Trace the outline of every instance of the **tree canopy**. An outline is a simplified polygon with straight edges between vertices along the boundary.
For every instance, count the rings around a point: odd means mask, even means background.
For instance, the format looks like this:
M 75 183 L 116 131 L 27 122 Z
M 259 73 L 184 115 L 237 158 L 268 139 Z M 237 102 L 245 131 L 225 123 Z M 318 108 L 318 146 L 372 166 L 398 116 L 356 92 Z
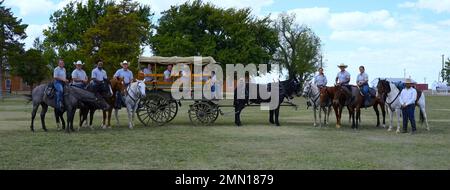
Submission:
M 240 63 L 244 64 L 253 63 L 260 64 L 269 63 L 276 49 L 278 39 L 276 30 L 270 27 L 271 22 L 268 17 L 260 19 L 251 15 L 251 9 L 224 9 L 216 7 L 209 3 L 204 3 L 199 0 L 188 2 L 178 6 L 173 6 L 168 10 L 163 12 L 157 27 L 157 33 L 151 38 L 151 43 L 154 54 L 162 56 L 212 56 L 219 62 L 223 64 L 229 64 Z
M 25 30 L 29 25 L 22 24 L 22 20 L 14 16 L 10 8 L 6 8 L 3 4 L 4 0 L 1 0 L 0 3 L 0 84 L 3 84 L 3 79 L 2 75 L 5 64 L 7 62 L 12 66 L 17 63 L 17 56 L 24 51 L 24 43 L 20 42 L 27 37 Z M 0 98 L 1 96 L 1 90 L 0 88 Z
M 321 54 L 321 42 L 319 37 L 308 27 L 303 25 L 301 26 L 295 23 L 295 14 L 290 14 L 282 13 L 278 18 L 275 24 L 275 28 L 279 33 L 279 45 L 275 57 L 275 62 L 280 64 L 280 65 L 288 70 L 289 74 L 289 78 L 297 77 L 301 79 L 300 81 L 304 81 L 310 78 L 318 66 L 319 61 Z
M 50 18 L 51 25 L 48 29 L 44 31 L 45 39 L 43 44 L 55 49 L 58 57 L 63 58 L 66 63 L 71 63 L 80 60 L 87 63 L 86 67 L 91 70 L 98 59 L 103 59 L 105 63 L 105 68 L 111 76 L 121 60 L 127 59 L 130 61 L 136 61 L 138 55 L 142 53 L 141 47 L 148 44 L 149 39 L 151 32 L 151 22 L 150 18 L 153 14 L 148 6 L 144 6 L 130 0 L 124 0 L 117 4 L 113 1 L 97 0 L 88 0 L 88 3 L 76 2 L 71 2 L 62 9 L 54 12 Z M 71 64 L 66 64 L 67 70 L 72 70 L 74 66 Z

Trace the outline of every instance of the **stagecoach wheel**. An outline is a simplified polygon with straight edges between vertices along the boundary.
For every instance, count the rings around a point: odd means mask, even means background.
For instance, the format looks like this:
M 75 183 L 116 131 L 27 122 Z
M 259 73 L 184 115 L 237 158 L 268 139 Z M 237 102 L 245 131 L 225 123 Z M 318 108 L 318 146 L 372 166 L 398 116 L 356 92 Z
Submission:
M 137 115 L 139 119 L 145 126 L 149 126 L 155 124 L 160 126 L 165 124 L 169 122 L 174 119 L 176 115 L 178 110 L 178 106 L 177 102 L 170 97 L 164 96 L 160 94 L 156 93 L 149 93 L 146 97 L 142 99 L 140 104 L 138 108 Z
M 219 113 L 219 109 L 217 105 L 211 102 L 196 102 L 192 105 L 190 105 L 190 108 L 188 112 L 189 117 L 192 124 L 197 125 L 208 125 L 214 123 L 218 117 Z

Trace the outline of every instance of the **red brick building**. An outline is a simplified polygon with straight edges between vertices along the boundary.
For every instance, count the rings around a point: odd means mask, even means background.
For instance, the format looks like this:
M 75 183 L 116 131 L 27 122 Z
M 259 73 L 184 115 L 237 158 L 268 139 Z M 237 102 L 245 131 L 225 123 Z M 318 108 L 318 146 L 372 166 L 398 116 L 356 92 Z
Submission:
M 17 76 L 11 76 L 7 78 L 5 77 L 3 77 L 1 87 L 3 92 L 8 92 L 8 91 L 12 92 L 23 91 L 30 91 L 31 89 L 31 87 L 24 82 L 21 77 Z

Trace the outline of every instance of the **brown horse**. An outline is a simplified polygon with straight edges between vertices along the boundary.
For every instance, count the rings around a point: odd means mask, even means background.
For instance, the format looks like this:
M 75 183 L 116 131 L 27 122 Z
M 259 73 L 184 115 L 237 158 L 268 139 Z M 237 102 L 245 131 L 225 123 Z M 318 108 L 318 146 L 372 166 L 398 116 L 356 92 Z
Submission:
M 320 90 L 320 106 L 323 107 L 333 102 L 337 89 L 336 87 L 325 87 Z M 343 106 L 339 106 L 338 104 L 332 104 L 332 106 L 336 116 L 336 128 L 340 128 L 341 126 L 341 117 Z
M 360 89 L 356 86 L 351 86 L 350 89 L 345 89 L 348 87 L 340 86 L 335 86 L 335 94 L 333 100 L 333 106 L 342 109 L 343 106 L 347 106 L 352 122 L 352 128 L 357 130 L 359 125 L 358 121 L 360 120 L 361 108 L 373 107 L 374 110 L 377 116 L 377 127 L 380 127 L 380 122 L 378 106 L 380 106 L 382 111 L 383 119 L 383 126 L 385 126 L 385 110 L 384 101 L 376 96 L 372 96 L 371 101 L 366 105 L 364 105 L 364 96 L 360 93 Z M 342 112 L 336 114 L 338 120 L 340 121 L 340 117 L 342 116 Z M 340 127 L 340 123 L 337 123 L 337 127 Z
M 125 86 L 122 78 L 113 78 L 108 82 L 110 82 L 111 88 L 113 95 L 108 98 L 104 98 L 110 106 L 109 109 L 103 111 L 102 129 L 103 128 L 108 128 L 111 126 L 110 122 L 113 108 L 114 108 L 116 96 L 118 92 L 124 92 L 125 88 Z M 87 114 L 89 113 L 90 116 L 89 127 L 92 128 L 93 115 L 94 115 L 96 108 L 85 108 L 80 111 L 80 128 L 85 120 L 87 124 Z M 106 118 L 107 120 L 108 118 L 107 123 L 106 122 Z M 117 117 L 116 115 L 116 119 L 117 121 Z

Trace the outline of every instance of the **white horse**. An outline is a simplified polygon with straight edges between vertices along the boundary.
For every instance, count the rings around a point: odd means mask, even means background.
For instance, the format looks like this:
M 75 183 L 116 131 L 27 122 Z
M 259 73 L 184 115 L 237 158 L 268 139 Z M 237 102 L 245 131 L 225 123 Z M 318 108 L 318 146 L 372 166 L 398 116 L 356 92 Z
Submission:
M 322 126 L 322 119 L 321 115 L 322 111 L 323 110 L 325 114 L 324 120 L 324 124 L 327 125 L 329 120 L 329 116 L 331 111 L 331 104 L 321 104 L 320 99 L 320 89 L 314 84 L 310 81 L 306 81 L 303 91 L 303 95 L 307 100 L 312 105 L 314 114 L 314 127 L 318 126 L 317 125 L 317 110 L 319 110 L 319 124 L 321 128 Z
M 390 119 L 390 124 L 388 130 L 388 131 L 392 131 L 393 116 L 395 111 L 397 114 L 397 131 L 395 132 L 399 133 L 400 131 L 401 106 L 399 98 L 401 92 L 396 86 L 396 85 L 391 82 L 384 80 L 389 83 L 389 89 L 387 94 L 386 95 L 386 100 L 385 102 L 387 107 L 389 111 Z M 417 106 L 419 107 L 420 111 L 420 119 L 421 123 L 425 122 L 426 128 L 426 130 L 430 130 L 428 123 L 428 121 L 426 111 L 426 106 L 425 95 L 423 92 L 422 94 L 417 102 Z M 377 90 L 377 96 L 380 96 L 379 92 Z M 380 85 L 380 81 L 379 84 L 377 85 Z
M 144 82 L 145 81 L 138 80 L 137 81 L 132 83 L 127 87 L 126 91 L 126 95 L 124 96 L 124 100 L 125 102 L 128 115 L 129 127 L 131 129 L 133 128 L 134 124 L 133 119 L 134 121 L 134 115 L 138 107 L 140 99 L 146 96 L 146 86 Z M 118 109 L 115 109 L 115 116 L 117 124 L 117 126 L 119 126 L 118 113 Z

